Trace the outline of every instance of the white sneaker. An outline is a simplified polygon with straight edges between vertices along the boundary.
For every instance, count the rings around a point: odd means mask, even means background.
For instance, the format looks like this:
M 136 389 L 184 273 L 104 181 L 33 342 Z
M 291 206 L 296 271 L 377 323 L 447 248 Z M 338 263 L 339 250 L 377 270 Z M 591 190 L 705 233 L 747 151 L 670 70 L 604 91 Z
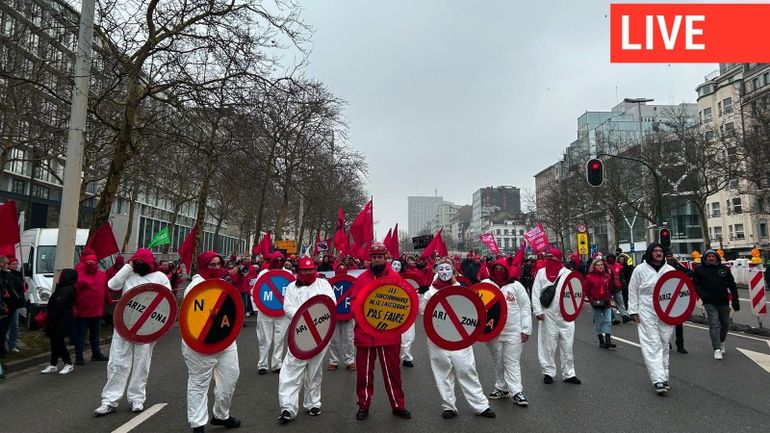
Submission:
M 16 347 L 15 347 L 11 349 L 10 348 L 10 352 L 17 353 L 21 352 L 19 351 L 21 350 Z
M 726 353 L 726 349 L 724 344 L 721 344 L 720 350 L 722 353 L 722 354 Z
M 714 351 L 714 359 L 717 360 L 721 360 L 723 359 L 723 355 L 721 350 L 718 349 Z
M 95 416 L 100 416 L 107 415 L 107 414 L 115 412 L 116 408 L 117 407 L 113 406 L 107 404 L 103 404 L 97 408 L 94 412 Z
M 53 365 L 49 365 L 41 371 L 41 374 L 48 374 L 57 372 L 58 369 L 57 366 Z
M 142 403 L 141 403 L 136 402 L 132 403 L 132 412 L 137 413 L 141 412 L 145 409 L 144 408 Z
M 65 364 L 61 371 L 59 371 L 60 376 L 61 375 L 65 375 L 70 373 L 74 370 L 73 366 L 69 364 Z

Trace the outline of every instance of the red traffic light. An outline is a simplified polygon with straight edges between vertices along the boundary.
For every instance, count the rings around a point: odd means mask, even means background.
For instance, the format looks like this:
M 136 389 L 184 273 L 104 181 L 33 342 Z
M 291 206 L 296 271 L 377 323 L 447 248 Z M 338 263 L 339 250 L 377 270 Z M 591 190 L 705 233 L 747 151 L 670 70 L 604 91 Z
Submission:
M 592 165 L 592 169 L 595 170 L 596 170 L 600 169 L 601 165 L 597 162 L 594 162 Z
M 590 185 L 594 187 L 598 187 L 602 185 L 604 180 L 603 177 L 603 162 L 599 159 L 594 158 L 588 161 L 586 168 L 586 177 L 587 181 Z
M 664 248 L 666 249 L 670 249 L 671 245 L 671 234 L 669 229 L 667 228 L 661 228 L 659 231 L 659 241 Z

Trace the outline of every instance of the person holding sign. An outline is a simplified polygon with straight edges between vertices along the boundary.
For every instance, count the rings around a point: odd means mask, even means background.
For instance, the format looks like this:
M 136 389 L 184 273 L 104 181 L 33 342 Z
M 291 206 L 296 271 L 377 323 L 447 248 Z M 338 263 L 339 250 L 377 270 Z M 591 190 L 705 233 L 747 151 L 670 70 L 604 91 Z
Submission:
M 488 400 L 485 396 L 477 373 L 474 354 L 472 346 L 457 350 L 449 350 L 443 349 L 435 344 L 429 339 L 427 343 L 431 367 L 442 402 L 443 412 L 441 417 L 448 419 L 457 416 L 456 400 L 454 388 L 455 380 L 459 383 L 466 400 L 477 415 L 489 418 L 493 418 L 497 415 L 489 406 Z M 451 259 L 443 258 L 436 263 L 437 277 L 423 297 L 425 302 L 421 304 L 420 313 L 424 314 L 425 305 L 438 291 L 446 287 L 459 286 Z
M 328 347 L 327 346 L 317 354 L 308 360 L 297 359 L 289 350 L 284 358 L 279 377 L 279 385 L 278 390 L 281 413 L 278 419 L 281 424 L 287 423 L 296 417 L 298 410 L 298 394 L 304 382 L 306 388 L 304 394 L 304 407 L 311 416 L 317 416 L 321 414 L 321 387 L 323 363 Z M 299 308 L 311 298 L 317 295 L 327 295 L 336 305 L 336 299 L 333 289 L 326 279 L 318 278 L 316 265 L 312 258 L 304 257 L 299 260 L 297 279 L 289 284 L 285 291 L 284 304 L 284 310 L 288 319 L 292 319 Z
M 356 389 L 359 409 L 356 415 L 356 420 L 363 420 L 367 418 L 369 412 L 374 386 L 374 361 L 379 356 L 385 387 L 394 415 L 406 419 L 411 419 L 411 414 L 405 407 L 404 395 L 401 384 L 401 375 L 399 359 L 400 352 L 401 336 L 373 336 L 365 332 L 357 321 L 354 328 L 354 341 L 356 348 L 356 356 L 357 372 Z M 400 278 L 399 274 L 386 264 L 387 249 L 382 242 L 373 242 L 369 249 L 370 259 L 370 266 L 356 280 L 352 288 L 351 301 L 354 305 L 364 286 L 374 280 L 388 278 Z
M 94 412 L 97 417 L 114 412 L 128 384 L 127 397 L 134 413 L 143 411 L 146 398 L 146 385 L 150 367 L 152 353 L 155 343 L 139 344 L 129 342 L 121 337 L 118 332 L 114 330 L 112 338 L 107 368 L 108 378 L 101 395 L 101 404 Z M 107 283 L 110 290 L 116 291 L 126 294 L 136 287 L 148 283 L 160 284 L 171 290 L 171 285 L 166 275 L 161 272 L 154 271 L 156 265 L 154 255 L 149 249 L 140 248 L 122 268 Z
M 237 345 L 235 341 L 222 351 L 217 353 L 208 355 L 197 352 L 191 348 L 182 340 L 181 346 L 188 372 L 187 395 L 187 409 L 188 421 L 194 433 L 202 433 L 209 420 L 208 411 L 208 397 L 209 385 L 213 376 L 215 383 L 215 402 L 213 408 L 214 416 L 211 421 L 211 425 L 221 425 L 227 428 L 234 428 L 240 426 L 241 422 L 236 418 L 229 415 L 232 398 L 240 373 Z M 204 281 L 222 277 L 223 258 L 214 251 L 207 251 L 200 254 L 197 260 L 198 274 L 194 275 L 184 293 L 185 297 L 196 286 Z
M 635 268 L 629 282 L 629 307 L 628 312 L 637 324 L 640 344 L 643 357 L 651 380 L 654 385 L 656 393 L 663 395 L 670 389 L 669 382 L 669 342 L 675 327 L 667 324 L 659 318 L 654 307 L 654 288 L 659 278 L 666 273 L 675 270 L 664 261 L 664 248 L 660 243 L 654 242 L 649 245 L 643 258 L 643 262 Z
M 538 353 L 541 369 L 544 375 L 543 380 L 544 384 L 552 384 L 556 371 L 556 365 L 555 358 L 557 347 L 560 351 L 562 376 L 565 383 L 580 384 L 581 382 L 576 376 L 574 365 L 573 345 L 575 324 L 564 319 L 561 313 L 558 298 L 562 296 L 563 282 L 566 277 L 571 271 L 564 266 L 561 259 L 561 251 L 554 248 L 547 251 L 545 255 L 545 264 L 543 268 L 537 271 L 533 285 L 532 294 L 532 300 L 533 312 L 538 321 Z M 546 287 L 555 284 L 555 295 L 550 304 L 546 306 L 541 303 L 541 294 Z
M 692 279 L 699 297 L 701 298 L 708 317 L 710 338 L 714 352 L 714 359 L 721 360 L 725 352 L 724 344 L 729 328 L 729 311 L 730 301 L 727 296 L 729 292 L 732 296 L 732 306 L 734 311 L 740 311 L 740 303 L 736 284 L 732 274 L 728 268 L 721 264 L 720 256 L 712 249 L 708 249 L 703 256 L 703 263 L 696 267 Z
M 261 313 L 257 315 L 257 327 L 256 331 L 259 347 L 258 374 L 262 375 L 266 374 L 268 369 L 272 368 L 274 373 L 279 373 L 284 349 L 286 332 L 289 324 L 289 320 L 285 315 L 278 317 L 272 317 L 266 314 Z M 291 270 L 284 270 L 285 258 L 281 252 L 277 251 L 270 256 L 269 267 L 263 270 L 258 274 L 257 279 L 269 270 L 283 270 L 291 275 Z M 271 347 L 272 345 L 272 357 L 269 356 Z M 254 306 L 255 312 L 258 308 Z

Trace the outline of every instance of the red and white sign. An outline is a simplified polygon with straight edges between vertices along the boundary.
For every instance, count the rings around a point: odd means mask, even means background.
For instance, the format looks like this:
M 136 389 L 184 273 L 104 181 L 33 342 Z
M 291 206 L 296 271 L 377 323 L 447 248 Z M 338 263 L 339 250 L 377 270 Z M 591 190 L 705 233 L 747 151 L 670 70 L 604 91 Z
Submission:
M 401 277 L 406 281 L 417 291 L 423 283 L 424 276 L 419 273 L 409 271 L 402 274 L 401 273 Z
M 113 316 L 115 329 L 122 338 L 133 343 L 150 343 L 156 341 L 171 329 L 176 320 L 177 310 L 177 302 L 172 291 L 163 285 L 152 283 L 138 286 L 123 295 L 116 305 Z
M 462 286 L 470 288 L 472 285 L 472 283 L 470 279 L 464 276 L 460 275 L 461 276 L 457 276 L 456 279 Z
M 584 303 L 585 295 L 584 285 L 582 275 L 577 271 L 572 271 L 564 278 L 560 282 L 561 287 L 557 287 L 557 294 L 559 297 L 561 315 L 566 321 L 571 322 L 575 320 L 581 312 Z
M 482 301 L 478 294 L 468 288 L 455 286 L 438 290 L 429 300 L 424 311 L 424 327 L 427 335 L 434 344 L 446 350 L 459 350 L 471 346 L 483 333 L 486 320 L 486 312 Z
M 496 241 L 494 234 L 490 232 L 480 235 L 480 239 L 489 249 L 492 254 L 499 254 L 500 252 L 499 248 Z
M 507 319 L 507 306 L 505 297 L 497 286 L 491 283 L 483 282 L 472 285 L 471 289 L 475 291 L 484 305 L 486 316 L 483 334 L 479 336 L 478 341 L 486 342 L 495 338 L 500 334 L 504 327 Z
M 525 233 L 524 237 L 527 242 L 533 250 L 537 252 L 545 250 L 549 245 L 548 237 L 544 229 L 540 223 L 535 228 L 531 229 Z
M 303 360 L 310 359 L 323 351 L 327 346 L 333 336 L 336 324 L 336 303 L 328 296 L 321 294 L 308 299 L 297 311 L 291 321 L 288 330 L 288 347 L 294 357 Z
M 577 232 L 580 233 L 585 233 L 587 232 L 587 228 L 585 224 L 582 223 L 577 225 Z
M 227 281 L 216 278 L 200 282 L 186 293 L 180 308 L 179 321 L 179 330 L 184 341 L 191 349 L 204 354 L 214 354 L 226 349 L 236 340 L 242 328 L 245 314 L 241 295 L 235 287 Z
M 765 316 L 767 313 L 766 290 L 764 276 L 764 272 L 757 272 L 751 279 L 749 286 L 749 296 L 752 308 L 752 314 L 756 317 Z
M 368 334 L 377 337 L 394 337 L 402 334 L 408 330 L 415 321 L 419 308 L 419 301 L 417 292 L 410 283 L 399 277 L 389 277 L 373 280 L 360 289 L 360 295 L 354 301 L 353 308 L 356 325 Z
M 290 272 L 283 270 L 270 270 L 259 277 L 252 288 L 252 296 L 255 304 L 260 312 L 272 317 L 281 317 L 284 315 L 283 304 L 283 296 L 287 286 L 296 279 Z
M 680 271 L 670 271 L 662 275 L 658 280 L 653 291 L 653 304 L 658 317 L 664 322 L 670 325 L 678 325 L 683 323 L 691 316 L 696 304 L 697 297 L 694 285 L 689 277 L 684 273 Z

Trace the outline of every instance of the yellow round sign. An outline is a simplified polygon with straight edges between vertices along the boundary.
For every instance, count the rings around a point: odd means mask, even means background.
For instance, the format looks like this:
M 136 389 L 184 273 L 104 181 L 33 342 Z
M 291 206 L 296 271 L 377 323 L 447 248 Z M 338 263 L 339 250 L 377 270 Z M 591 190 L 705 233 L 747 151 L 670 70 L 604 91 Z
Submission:
M 369 335 L 400 335 L 408 329 L 416 318 L 418 307 L 418 299 L 417 294 L 410 284 L 402 279 L 390 278 L 382 281 L 376 280 L 368 287 L 364 288 L 359 307 L 354 309 L 357 322 Z

